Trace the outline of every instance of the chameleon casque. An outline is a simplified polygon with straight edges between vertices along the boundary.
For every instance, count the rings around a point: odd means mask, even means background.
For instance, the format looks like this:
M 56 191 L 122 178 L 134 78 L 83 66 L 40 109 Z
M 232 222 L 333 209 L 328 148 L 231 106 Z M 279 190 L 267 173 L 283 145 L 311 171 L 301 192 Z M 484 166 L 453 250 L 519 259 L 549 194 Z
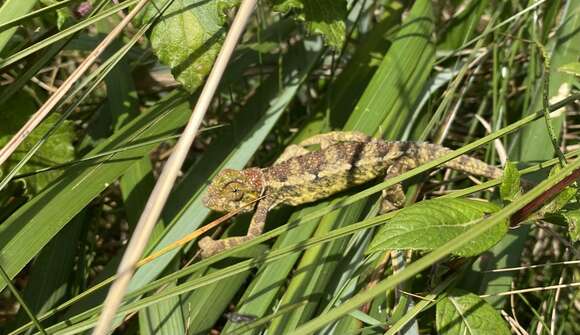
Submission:
M 268 211 L 281 204 L 294 206 L 320 200 L 342 191 L 380 177 L 391 178 L 413 168 L 450 152 L 450 149 L 434 144 L 423 142 L 386 141 L 373 138 L 359 132 L 330 132 L 309 138 L 297 145 L 290 145 L 272 166 L 264 168 L 250 168 L 242 170 L 224 169 L 213 179 L 208 189 L 208 193 L 204 200 L 204 205 L 212 210 L 229 212 L 240 209 L 245 212 L 255 210 L 246 236 L 232 237 L 220 240 L 214 240 L 210 237 L 204 237 L 199 243 L 202 257 L 208 257 L 249 240 L 261 234 L 264 228 Z M 444 164 L 448 168 L 479 176 L 498 179 L 502 174 L 502 170 L 468 156 L 461 156 Z M 405 197 L 401 185 L 396 185 L 384 191 L 385 198 L 383 212 L 402 206 Z M 319 145 L 320 150 L 310 151 L 305 147 Z M 254 206 L 243 206 L 262 197 Z

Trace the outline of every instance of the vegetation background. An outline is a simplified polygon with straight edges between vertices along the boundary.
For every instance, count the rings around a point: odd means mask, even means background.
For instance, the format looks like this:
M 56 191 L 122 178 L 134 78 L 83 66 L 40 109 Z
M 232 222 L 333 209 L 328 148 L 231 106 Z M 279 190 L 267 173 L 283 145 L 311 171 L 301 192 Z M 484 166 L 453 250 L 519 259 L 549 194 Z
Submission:
M 525 1 L 261 0 L 232 58 L 175 187 L 155 228 L 146 253 L 151 255 L 218 217 L 202 206 L 201 199 L 209 181 L 220 169 L 270 165 L 287 145 L 330 130 L 355 130 L 386 139 L 428 141 L 442 144 L 506 169 L 504 179 L 484 182 L 448 171 L 424 173 L 449 159 L 450 155 L 389 181 L 362 187 L 320 203 L 272 211 L 267 234 L 234 250 L 200 261 L 195 240 L 158 257 L 137 270 L 115 324 L 117 334 L 177 334 L 238 333 L 299 334 L 316 331 L 327 334 L 386 333 L 574 334 L 580 332 L 578 201 L 573 181 L 580 166 L 578 156 L 578 77 L 580 73 L 580 0 Z M 86 72 L 68 88 L 53 110 L 0 167 L 0 334 L 72 334 L 86 331 L 95 325 L 109 283 L 156 180 L 190 114 L 239 4 L 232 0 L 151 0 Z M 75 71 L 77 67 L 121 21 L 138 0 L 5 0 L 0 9 L 0 149 L 5 145 Z M 376 216 L 380 190 L 404 180 L 408 203 L 402 211 Z M 240 215 L 214 234 L 244 235 L 250 215 Z M 520 176 L 538 185 L 523 195 L 520 191 Z M 527 218 L 508 229 L 508 221 L 515 216 Z

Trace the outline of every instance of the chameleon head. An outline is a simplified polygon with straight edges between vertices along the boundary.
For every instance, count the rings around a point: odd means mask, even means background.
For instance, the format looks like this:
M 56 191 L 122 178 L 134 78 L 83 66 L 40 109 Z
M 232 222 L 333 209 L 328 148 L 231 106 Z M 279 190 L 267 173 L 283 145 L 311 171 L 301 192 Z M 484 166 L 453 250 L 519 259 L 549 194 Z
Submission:
M 202 200 L 205 206 L 213 210 L 225 212 L 230 212 L 238 209 L 249 203 L 253 202 L 261 196 L 263 189 L 263 177 L 261 169 L 257 168 L 252 168 L 243 170 L 224 169 L 214 178 L 208 188 L 207 196 Z M 253 210 L 254 206 L 250 206 L 243 207 L 242 212 L 248 212 Z

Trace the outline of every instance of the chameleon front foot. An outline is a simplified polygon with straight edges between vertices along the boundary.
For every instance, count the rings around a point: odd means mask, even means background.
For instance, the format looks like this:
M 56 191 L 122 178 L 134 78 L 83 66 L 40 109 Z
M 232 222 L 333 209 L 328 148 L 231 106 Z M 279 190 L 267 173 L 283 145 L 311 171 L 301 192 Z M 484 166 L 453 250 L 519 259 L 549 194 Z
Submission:
M 224 239 L 219 240 L 215 240 L 208 236 L 206 236 L 199 241 L 198 245 L 201 251 L 201 255 L 202 259 L 212 256 L 226 250 L 230 249 L 239 245 L 253 238 L 253 236 L 244 236 L 232 237 Z
M 206 236 L 199 241 L 198 244 L 201 254 L 202 259 L 204 259 L 212 256 L 224 250 L 225 248 L 222 241 L 217 241 L 208 236 Z

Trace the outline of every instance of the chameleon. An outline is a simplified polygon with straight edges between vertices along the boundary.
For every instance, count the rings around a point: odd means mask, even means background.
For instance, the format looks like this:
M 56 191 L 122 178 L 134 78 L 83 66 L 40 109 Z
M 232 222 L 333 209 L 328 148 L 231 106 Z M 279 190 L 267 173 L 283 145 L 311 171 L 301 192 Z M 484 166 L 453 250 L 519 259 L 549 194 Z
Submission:
M 268 212 L 279 205 L 295 206 L 317 201 L 353 187 L 381 177 L 390 178 L 451 152 L 449 148 L 426 142 L 400 141 L 387 141 L 374 138 L 359 132 L 335 131 L 313 136 L 298 144 L 289 145 L 272 166 L 263 168 L 253 167 L 241 170 L 223 169 L 211 182 L 203 201 L 205 206 L 215 211 L 228 212 L 234 211 L 247 212 L 254 210 L 247 235 L 215 240 L 208 236 L 199 241 L 202 259 L 238 245 L 254 238 L 263 232 Z M 471 157 L 464 155 L 443 164 L 448 168 L 474 175 L 490 178 L 498 178 L 502 176 L 502 170 Z M 383 212 L 402 207 L 405 197 L 401 184 L 398 184 L 384 191 L 386 208 L 380 209 Z M 307 150 L 313 146 L 320 146 L 317 150 Z M 246 205 L 255 202 L 253 206 Z

